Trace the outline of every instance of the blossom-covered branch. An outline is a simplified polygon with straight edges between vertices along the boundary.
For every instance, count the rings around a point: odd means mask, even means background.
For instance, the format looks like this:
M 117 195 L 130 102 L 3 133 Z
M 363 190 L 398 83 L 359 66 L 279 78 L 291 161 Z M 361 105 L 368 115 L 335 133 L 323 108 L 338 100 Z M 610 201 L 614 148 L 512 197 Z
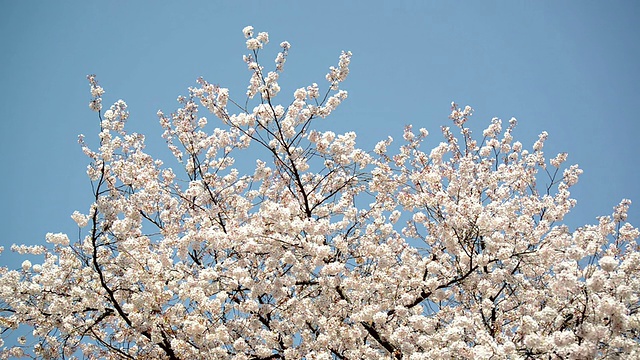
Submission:
M 626 222 L 629 200 L 623 200 L 612 215 L 599 218 L 598 223 L 571 230 L 561 222 L 576 204 L 569 192 L 582 172 L 575 164 L 565 168 L 566 152 L 547 159 L 543 151 L 548 134 L 544 131 L 530 149 L 512 136 L 517 120 L 493 119 L 478 139 L 467 126 L 474 109 L 451 104 L 450 126 L 442 126 L 443 141 L 431 150 L 422 150 L 429 131 L 406 126 L 398 146 L 390 136 L 368 151 L 356 147 L 356 133 L 337 134 L 315 128 L 316 121 L 330 116 L 348 96 L 341 88 L 349 73 L 351 52 L 341 52 L 337 65 L 329 67 L 324 87 L 315 83 L 299 88 L 283 101 L 279 80 L 292 45 L 282 41 L 272 70 L 264 69 L 260 54 L 269 42 L 269 34 L 243 28 L 248 53 L 243 58 L 250 73 L 246 94 L 232 98 L 229 90 L 202 79 L 178 100 L 179 108 L 171 113 L 157 112 L 164 137 L 177 165 L 174 169 L 145 152 L 145 136 L 125 131 L 129 115 L 124 100 L 103 109 L 104 90 L 90 74 L 91 108 L 99 119 L 98 147 L 92 150 L 81 135 L 79 143 L 91 162 L 86 170 L 94 191 L 92 205 L 71 215 L 83 234 L 73 241 L 65 234 L 47 234 L 45 246 L 14 245 L 12 251 L 44 257 L 39 265 L 25 259 L 20 270 L 0 269 L 0 330 L 4 340 L 19 326 L 32 332 L 11 345 L 2 343 L 1 357 L 137 359 L 434 359 L 554 359 L 633 358 L 640 357 L 640 256 L 637 229 Z M 255 159 L 255 166 L 237 165 L 235 159 Z

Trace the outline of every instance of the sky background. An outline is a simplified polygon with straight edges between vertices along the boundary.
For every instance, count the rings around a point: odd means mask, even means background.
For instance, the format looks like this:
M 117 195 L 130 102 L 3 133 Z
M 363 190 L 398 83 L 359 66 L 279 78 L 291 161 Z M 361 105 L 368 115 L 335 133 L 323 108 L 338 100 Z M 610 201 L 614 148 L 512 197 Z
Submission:
M 246 52 L 242 30 L 246 24 L 270 33 L 271 42 L 262 54 L 264 64 L 271 67 L 280 42 L 286 40 L 293 44 L 281 80 L 281 102 L 289 103 L 293 89 L 317 82 L 326 90 L 325 75 L 329 66 L 336 65 L 341 50 L 353 51 L 350 76 L 342 87 L 349 91 L 349 98 L 322 126 L 337 132 L 356 131 L 361 148 L 371 150 L 376 142 L 390 135 L 399 140 L 406 123 L 430 130 L 430 146 L 441 142 L 440 126 L 449 124 L 450 101 L 476 109 L 470 125 L 478 134 L 495 117 L 520 121 L 513 136 L 529 149 L 543 129 L 550 133 L 544 152 L 549 156 L 568 151 L 568 164 L 578 163 L 585 172 L 571 192 L 578 205 L 566 221 L 572 227 L 596 222 L 596 216 L 608 214 L 623 197 L 635 200 L 628 220 L 640 225 L 639 151 L 640 57 L 639 24 L 640 2 L 632 1 L 467 1 L 247 1 L 54 1 L 0 1 L 0 188 L 2 205 L 0 209 L 0 245 L 6 246 L 0 264 L 17 268 L 22 260 L 8 249 L 12 243 L 41 244 L 47 232 L 64 232 L 77 239 L 77 228 L 69 216 L 75 210 L 86 212 L 91 202 L 91 187 L 85 172 L 88 162 L 76 141 L 81 132 L 94 144 L 98 130 L 98 117 L 87 108 L 90 97 L 86 74 L 95 73 L 105 90 L 105 107 L 122 98 L 130 107 L 129 130 L 146 134 L 149 154 L 167 158 L 156 113 L 159 108 L 168 114 L 177 108 L 176 97 L 185 94 L 199 76 L 230 89 L 232 98 L 243 99 L 250 74 L 241 58 Z

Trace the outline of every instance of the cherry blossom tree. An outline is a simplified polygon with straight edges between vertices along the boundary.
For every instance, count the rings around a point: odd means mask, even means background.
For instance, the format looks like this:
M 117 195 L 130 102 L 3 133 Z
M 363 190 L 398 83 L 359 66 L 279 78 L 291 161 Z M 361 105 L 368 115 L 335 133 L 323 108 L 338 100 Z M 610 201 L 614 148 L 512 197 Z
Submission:
M 622 200 L 611 215 L 572 231 L 561 222 L 575 204 L 568 191 L 582 172 L 576 165 L 565 167 L 566 153 L 546 160 L 542 149 L 548 134 L 542 133 L 530 150 L 511 136 L 517 120 L 493 120 L 478 138 L 466 126 L 473 109 L 451 105 L 451 127 L 441 127 L 445 139 L 429 152 L 420 149 L 429 132 L 407 126 L 399 145 L 387 138 L 369 152 L 356 147 L 356 133 L 337 134 L 313 128 L 317 121 L 330 115 L 348 95 L 339 87 L 348 75 L 351 53 L 344 51 L 326 76 L 328 86 L 313 84 L 298 89 L 278 105 L 279 78 L 291 47 L 282 41 L 272 72 L 265 69 L 258 58 L 269 39 L 267 33 L 243 29 L 249 54 L 243 57 L 251 74 L 246 99 L 233 101 L 227 89 L 200 79 L 172 114 L 158 113 L 165 139 L 179 166 L 174 170 L 146 153 L 144 135 L 126 132 L 127 104 L 120 100 L 103 112 L 103 90 L 93 75 L 89 76 L 92 98 L 90 106 L 100 120 L 99 147 L 91 149 L 80 135 L 80 145 L 90 161 L 87 171 L 93 190 L 93 202 L 86 211 L 72 214 L 82 233 L 73 242 L 66 234 L 46 234 L 47 245 L 11 247 L 17 253 L 43 256 L 40 265 L 25 259 L 20 270 L 0 269 L 0 329 L 4 337 L 17 328 L 29 328 L 29 336 L 19 338 L 16 346 L 3 345 L 2 357 L 125 359 L 547 359 L 640 358 L 640 259 L 638 230 L 625 221 L 630 200 Z M 247 172 L 234 164 L 235 157 L 256 160 Z M 214 129 L 203 112 L 216 119 Z

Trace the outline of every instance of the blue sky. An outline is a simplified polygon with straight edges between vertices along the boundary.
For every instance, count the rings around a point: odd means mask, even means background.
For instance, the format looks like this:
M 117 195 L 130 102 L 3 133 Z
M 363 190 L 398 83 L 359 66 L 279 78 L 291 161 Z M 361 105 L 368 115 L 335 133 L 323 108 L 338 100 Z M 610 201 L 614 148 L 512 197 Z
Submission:
M 77 134 L 84 133 L 88 139 L 96 139 L 98 121 L 87 105 L 90 98 L 86 74 L 95 73 L 106 92 L 106 106 L 122 97 L 130 106 L 129 130 L 147 134 L 149 153 L 166 156 L 156 113 L 159 108 L 169 113 L 177 108 L 176 97 L 186 92 L 199 76 L 231 89 L 231 96 L 242 100 L 249 76 L 241 57 L 246 51 L 241 29 L 248 24 L 270 33 L 271 42 L 262 59 L 271 66 L 279 42 L 286 40 L 293 44 L 281 81 L 283 102 L 291 99 L 287 91 L 316 82 L 323 86 L 327 67 L 336 64 L 341 50 L 353 51 L 350 77 L 343 85 L 350 97 L 322 126 L 338 132 L 357 131 L 361 147 L 368 149 L 389 135 L 400 139 L 405 123 L 429 129 L 432 145 L 440 142 L 439 126 L 449 124 L 448 117 L 451 100 L 476 109 L 470 127 L 480 131 L 494 116 L 507 120 L 513 116 L 520 121 L 514 137 L 530 147 L 543 129 L 550 133 L 545 153 L 569 152 L 568 164 L 578 163 L 585 172 L 571 193 L 579 204 L 567 221 L 572 227 L 595 222 L 595 216 L 609 214 L 622 197 L 634 200 L 629 221 L 640 225 L 639 151 L 640 55 L 639 27 L 640 3 L 632 1 L 475 1 L 370 1 L 186 1 L 182 2 L 120 1 L 0 1 L 0 144 L 1 188 L 0 245 L 6 246 L 0 264 L 18 267 L 21 261 L 7 249 L 12 243 L 43 244 L 46 232 L 67 232 L 72 239 L 78 234 L 70 215 L 74 210 L 87 211 L 92 192 L 85 171 L 88 162 L 77 143 Z

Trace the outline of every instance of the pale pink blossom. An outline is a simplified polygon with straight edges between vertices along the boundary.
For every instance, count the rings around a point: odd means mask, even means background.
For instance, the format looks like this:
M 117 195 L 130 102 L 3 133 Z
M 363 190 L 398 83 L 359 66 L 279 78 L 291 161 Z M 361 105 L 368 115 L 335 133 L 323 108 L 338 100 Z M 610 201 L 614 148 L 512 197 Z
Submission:
M 32 265 L 32 263 L 28 260 L 24 260 L 21 266 L 24 271 L 27 271 L 31 269 Z
M 47 242 L 58 245 L 65 246 L 69 244 L 69 239 L 66 234 L 60 233 L 48 233 L 47 232 L 46 237 Z
M 245 38 L 249 38 L 253 36 L 253 32 L 254 28 L 251 26 L 247 26 L 242 30 L 245 37 Z
M 268 34 L 244 27 L 248 54 L 242 58 L 249 71 L 247 93 L 234 94 L 228 89 L 200 79 L 179 98 L 175 112 L 156 112 L 170 153 L 176 158 L 163 162 L 147 153 L 144 135 L 127 132 L 128 105 L 120 99 L 102 113 L 102 88 L 90 74 L 91 108 L 98 113 L 95 145 L 79 136 L 80 149 L 88 158 L 87 174 L 93 186 L 87 214 L 76 211 L 70 216 L 79 228 L 77 234 L 46 233 L 44 245 L 12 245 L 15 256 L 28 256 L 17 269 L 0 268 L 0 358 L 20 357 L 42 358 L 257 359 L 560 359 L 635 358 L 639 357 L 640 231 L 627 222 L 630 200 L 623 199 L 610 214 L 579 228 L 561 224 L 576 203 L 570 193 L 583 171 L 576 165 L 565 165 L 566 153 L 547 160 L 542 150 L 548 135 L 544 131 L 532 145 L 514 139 L 516 120 L 491 119 L 477 138 L 470 129 L 474 109 L 452 103 L 449 123 L 441 127 L 442 138 L 431 141 L 427 130 L 406 126 L 398 143 L 389 137 L 369 149 L 359 148 L 356 132 L 335 133 L 317 119 L 331 115 L 348 97 L 341 87 L 349 72 L 351 52 L 343 51 L 327 75 L 328 86 L 301 84 L 279 104 L 276 96 L 290 87 L 278 84 L 291 45 L 284 41 L 271 69 L 264 69 L 260 50 L 269 43 Z M 11 348 L 5 340 L 15 329 L 31 331 Z
M 77 224 L 80 228 L 87 226 L 89 218 L 87 217 L 89 216 L 84 215 L 77 211 L 73 211 L 75 212 L 71 215 L 72 218 Z

